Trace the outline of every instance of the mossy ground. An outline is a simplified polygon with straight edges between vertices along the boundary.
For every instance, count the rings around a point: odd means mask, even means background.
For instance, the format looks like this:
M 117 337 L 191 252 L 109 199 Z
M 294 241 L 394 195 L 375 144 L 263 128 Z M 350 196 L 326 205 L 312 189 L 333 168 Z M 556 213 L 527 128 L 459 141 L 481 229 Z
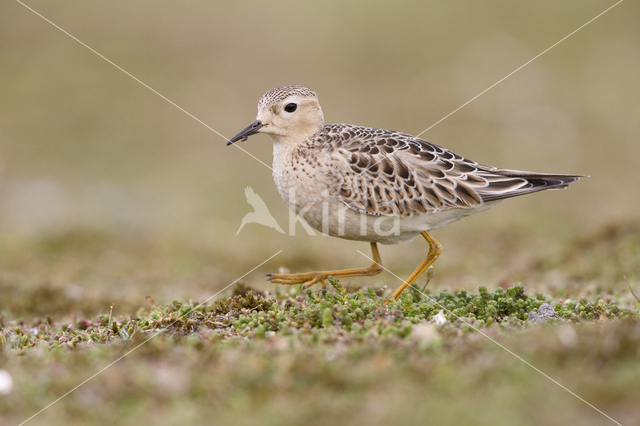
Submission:
M 1 287 L 0 368 L 10 371 L 15 381 L 13 392 L 0 398 L 1 424 L 19 424 L 87 379 L 85 384 L 31 420 L 29 424 L 136 424 L 155 421 L 162 424 L 280 424 L 284 423 L 397 424 L 449 423 L 502 424 L 613 424 L 608 419 L 540 373 L 544 373 L 624 425 L 637 423 L 640 394 L 640 310 L 630 288 L 636 288 L 640 248 L 638 226 L 626 224 L 573 244 L 556 264 L 541 260 L 537 269 L 563 272 L 562 296 L 528 291 L 527 283 L 466 290 L 436 292 L 434 283 L 405 292 L 400 300 L 384 304 L 391 288 L 366 287 L 345 292 L 340 282 L 332 280 L 332 288 L 301 291 L 300 287 L 275 287 L 276 294 L 236 284 L 231 295 L 205 303 L 190 301 L 159 303 L 148 297 L 128 314 L 108 309 L 100 297 L 84 301 L 51 284 L 15 285 L 14 276 L 5 272 Z M 577 293 L 570 290 L 578 280 L 601 283 L 626 282 L 627 291 Z M 76 250 L 76 244 L 86 256 L 86 236 L 74 236 L 56 249 L 49 240 L 40 255 Z M 526 319 L 544 303 L 551 304 L 557 317 L 541 325 Z

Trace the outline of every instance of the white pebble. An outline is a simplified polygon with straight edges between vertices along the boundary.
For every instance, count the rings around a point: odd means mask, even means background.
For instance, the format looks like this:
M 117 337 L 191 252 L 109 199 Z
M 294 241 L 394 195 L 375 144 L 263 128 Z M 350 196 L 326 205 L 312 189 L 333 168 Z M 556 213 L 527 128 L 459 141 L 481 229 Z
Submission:
M 7 370 L 1 369 L 0 370 L 0 395 L 7 395 L 12 391 L 13 387 L 13 379 L 11 375 Z

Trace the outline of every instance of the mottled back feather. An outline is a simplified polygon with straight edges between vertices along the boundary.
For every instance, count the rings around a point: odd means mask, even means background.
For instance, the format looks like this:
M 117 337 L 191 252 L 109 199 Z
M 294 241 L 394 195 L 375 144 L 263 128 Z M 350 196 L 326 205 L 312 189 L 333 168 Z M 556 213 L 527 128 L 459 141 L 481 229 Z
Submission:
M 561 189 L 582 177 L 574 175 L 545 174 L 487 167 L 466 159 L 446 149 L 422 139 L 398 132 L 345 124 L 328 124 L 315 140 L 331 152 L 333 163 L 339 170 L 335 174 L 335 190 L 341 201 L 353 210 L 373 215 L 398 215 L 406 217 L 418 214 L 434 213 L 451 208 L 472 208 L 481 206 L 485 202 L 494 201 L 548 189 Z

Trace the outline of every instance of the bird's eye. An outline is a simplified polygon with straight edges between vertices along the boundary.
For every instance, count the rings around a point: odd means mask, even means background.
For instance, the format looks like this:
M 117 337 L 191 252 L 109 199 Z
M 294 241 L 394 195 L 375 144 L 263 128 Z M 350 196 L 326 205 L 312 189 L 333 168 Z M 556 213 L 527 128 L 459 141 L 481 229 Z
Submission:
M 284 108 L 285 111 L 291 113 L 297 110 L 297 104 L 295 103 L 288 103 Z

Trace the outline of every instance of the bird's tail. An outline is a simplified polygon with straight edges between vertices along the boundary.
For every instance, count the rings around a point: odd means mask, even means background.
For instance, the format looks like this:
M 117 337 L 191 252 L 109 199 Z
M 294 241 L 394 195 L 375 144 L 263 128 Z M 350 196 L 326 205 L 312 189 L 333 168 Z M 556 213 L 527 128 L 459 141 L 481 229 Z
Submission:
M 479 191 L 483 201 L 494 201 L 527 194 L 544 190 L 548 190 L 565 189 L 570 184 L 578 180 L 583 177 L 589 177 L 582 175 L 556 174 L 539 173 L 504 169 L 495 169 L 490 171 L 491 176 L 484 176 L 487 180 L 489 185 Z

